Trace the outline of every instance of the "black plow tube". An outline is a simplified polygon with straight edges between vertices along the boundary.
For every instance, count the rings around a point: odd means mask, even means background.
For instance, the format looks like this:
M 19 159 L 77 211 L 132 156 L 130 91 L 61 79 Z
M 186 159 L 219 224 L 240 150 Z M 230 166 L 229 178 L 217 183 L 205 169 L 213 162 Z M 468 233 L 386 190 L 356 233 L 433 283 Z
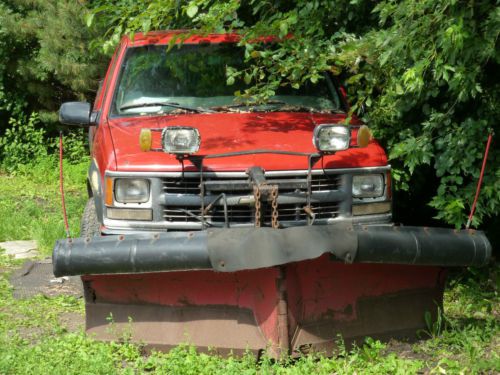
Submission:
M 224 272 L 263 268 L 316 258 L 328 252 L 344 262 L 383 263 L 418 265 L 453 266 L 485 265 L 491 257 L 491 245 L 483 232 L 437 228 L 382 226 L 358 226 L 342 223 L 332 225 L 295 227 L 286 229 L 252 228 L 217 229 L 193 232 L 177 232 L 85 238 L 57 241 L 53 253 L 54 276 L 98 274 L 136 273 L 211 269 Z

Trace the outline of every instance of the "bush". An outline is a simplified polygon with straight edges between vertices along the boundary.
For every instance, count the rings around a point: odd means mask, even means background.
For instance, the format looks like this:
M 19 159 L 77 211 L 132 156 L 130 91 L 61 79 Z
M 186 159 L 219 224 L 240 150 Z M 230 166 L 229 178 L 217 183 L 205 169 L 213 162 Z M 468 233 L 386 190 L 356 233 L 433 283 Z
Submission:
M 48 146 L 45 136 L 45 130 L 36 126 L 39 122 L 38 113 L 33 113 L 28 117 L 21 115 L 17 118 L 10 118 L 9 123 L 10 127 L 6 129 L 4 136 L 0 137 L 0 161 L 2 167 L 9 171 L 14 171 L 18 165 L 28 164 L 45 156 L 47 156 Z
M 68 133 L 64 133 L 63 144 L 64 160 L 68 161 L 71 164 L 75 164 L 79 163 L 88 159 L 88 141 L 84 129 L 73 129 Z M 59 138 L 53 138 L 52 146 L 49 152 L 52 153 L 57 153 L 59 149 Z
M 41 161 L 46 159 L 51 160 L 54 166 L 57 158 L 47 158 L 48 155 L 56 154 L 59 147 L 59 138 L 48 138 L 45 129 L 40 126 L 39 115 L 35 112 L 28 117 L 19 114 L 18 118 L 12 118 L 8 121 L 10 126 L 5 132 L 4 136 L 0 137 L 0 168 L 9 172 L 22 171 L 24 166 L 30 166 Z M 87 143 L 83 129 L 79 129 L 64 136 L 63 146 L 64 148 L 64 159 L 70 163 L 75 164 L 84 161 L 88 158 Z

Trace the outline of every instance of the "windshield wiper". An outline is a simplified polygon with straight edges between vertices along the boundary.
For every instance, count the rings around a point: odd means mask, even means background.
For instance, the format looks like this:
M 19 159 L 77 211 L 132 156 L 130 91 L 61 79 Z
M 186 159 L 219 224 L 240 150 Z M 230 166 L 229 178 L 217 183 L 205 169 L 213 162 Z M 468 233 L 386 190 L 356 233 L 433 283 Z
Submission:
M 342 110 L 338 109 L 328 108 L 322 109 L 313 107 L 288 104 L 284 106 L 279 108 L 279 111 L 290 112 L 300 112 L 319 113 L 346 113 Z
M 129 109 L 144 107 L 164 106 L 189 111 L 201 113 L 211 113 L 216 112 L 210 109 L 199 107 L 192 107 L 180 105 L 179 103 L 173 102 L 146 102 L 142 103 L 138 103 L 121 106 L 119 109 L 121 111 Z
M 277 100 L 271 100 L 264 102 L 260 103 L 258 102 L 242 103 L 238 103 L 219 106 L 209 107 L 212 109 L 218 110 L 222 110 L 234 108 L 248 107 L 265 106 L 270 104 L 271 105 L 276 105 L 274 104 L 282 105 L 286 105 L 287 103 L 283 101 Z

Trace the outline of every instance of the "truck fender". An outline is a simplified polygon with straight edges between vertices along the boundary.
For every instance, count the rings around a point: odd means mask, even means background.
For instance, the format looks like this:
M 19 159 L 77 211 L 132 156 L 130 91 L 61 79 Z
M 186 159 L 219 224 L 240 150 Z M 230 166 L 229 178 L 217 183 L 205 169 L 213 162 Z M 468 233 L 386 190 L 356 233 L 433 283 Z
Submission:
M 93 198 L 96 210 L 96 214 L 99 222 L 102 224 L 103 222 L 103 195 L 102 180 L 101 175 L 99 169 L 95 160 L 93 159 L 90 166 L 88 174 L 87 182 L 90 187 L 91 193 L 91 198 Z

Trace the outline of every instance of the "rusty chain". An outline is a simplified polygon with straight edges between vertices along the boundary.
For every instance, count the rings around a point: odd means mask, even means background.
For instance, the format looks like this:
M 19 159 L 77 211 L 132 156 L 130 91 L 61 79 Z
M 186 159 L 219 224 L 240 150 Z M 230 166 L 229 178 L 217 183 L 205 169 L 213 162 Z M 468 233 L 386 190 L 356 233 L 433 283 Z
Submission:
M 279 228 L 279 224 L 278 217 L 279 216 L 278 209 L 278 204 L 277 200 L 278 196 L 278 188 L 276 185 L 272 185 L 270 191 L 269 199 L 271 203 L 272 213 L 271 217 L 272 219 L 272 228 L 276 229 Z M 253 191 L 255 203 L 255 227 L 261 227 L 262 223 L 262 208 L 261 197 L 262 197 L 261 193 L 260 186 L 254 186 Z
M 255 227 L 260 227 L 261 225 L 261 194 L 260 190 L 258 186 L 254 185 L 253 190 L 255 202 Z
M 271 196 L 272 216 L 272 228 L 276 229 L 279 227 L 278 214 L 278 204 L 277 200 L 278 194 L 278 187 L 275 185 L 273 185 L 271 191 Z

